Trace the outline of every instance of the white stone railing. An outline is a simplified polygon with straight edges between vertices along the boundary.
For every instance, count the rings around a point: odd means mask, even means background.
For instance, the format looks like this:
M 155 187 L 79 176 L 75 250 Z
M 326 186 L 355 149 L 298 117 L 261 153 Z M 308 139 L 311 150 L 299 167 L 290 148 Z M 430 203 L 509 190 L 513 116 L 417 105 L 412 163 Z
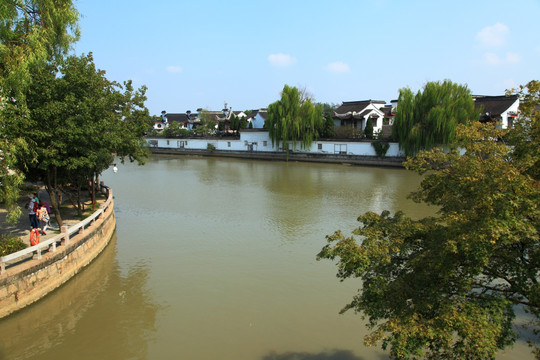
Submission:
M 108 195 L 105 203 L 100 205 L 99 209 L 95 211 L 92 215 L 88 217 L 84 220 L 70 227 L 64 226 L 61 227 L 61 233 L 51 238 L 37 244 L 24 249 L 17 252 L 0 257 L 0 275 L 6 272 L 6 263 L 29 258 L 30 254 L 37 259 L 41 259 L 42 255 L 42 252 L 54 252 L 57 250 L 57 246 L 65 246 L 69 244 L 72 237 L 80 234 L 84 234 L 85 230 L 95 224 L 95 223 L 107 210 L 112 203 L 112 190 L 106 187 Z

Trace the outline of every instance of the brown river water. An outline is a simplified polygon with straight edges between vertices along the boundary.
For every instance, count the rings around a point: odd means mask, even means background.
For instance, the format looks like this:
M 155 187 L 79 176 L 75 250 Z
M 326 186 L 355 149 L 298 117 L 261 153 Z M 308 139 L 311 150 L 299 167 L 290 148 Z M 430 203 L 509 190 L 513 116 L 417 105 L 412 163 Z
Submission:
M 420 178 L 415 174 L 404 170 L 340 165 L 231 160 L 225 159 L 152 156 L 144 166 L 118 164 L 118 172 L 105 171 L 103 181 L 114 189 L 117 231 L 110 244 L 94 262 L 69 282 L 34 305 L 0 321 L 0 359 L 182 359 L 281 360 L 349 360 L 388 359 L 387 354 L 379 348 L 364 347 L 362 340 L 367 331 L 360 316 L 351 312 L 339 316 L 339 311 L 362 286 L 357 279 L 341 282 L 335 277 L 337 267 L 329 261 L 316 261 L 316 255 L 326 243 L 325 236 L 339 229 L 348 235 L 358 224 L 355 218 L 367 211 L 402 210 L 414 218 L 432 214 L 435 209 L 409 201 L 405 195 L 419 186 Z M 518 342 L 513 348 L 500 355 L 498 359 L 533 358 L 524 342 Z

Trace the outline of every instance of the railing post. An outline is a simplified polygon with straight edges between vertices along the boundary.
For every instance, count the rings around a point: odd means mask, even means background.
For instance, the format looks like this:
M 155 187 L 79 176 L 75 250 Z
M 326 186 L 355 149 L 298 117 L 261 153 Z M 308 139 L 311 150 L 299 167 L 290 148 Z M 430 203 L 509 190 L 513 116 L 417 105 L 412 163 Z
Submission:
M 39 246 L 36 250 L 37 257 L 35 258 L 40 259 L 42 258 L 41 252 L 41 248 Z
M 82 234 L 80 235 L 84 234 L 85 228 L 84 230 L 84 226 L 81 226 L 79 229 L 79 234 Z
M 61 234 L 63 234 L 63 238 L 62 242 L 64 246 L 69 244 L 70 240 L 69 237 L 68 230 L 67 226 L 62 226 L 61 229 Z
M 3 274 L 5 271 L 5 264 L 2 260 L 0 263 L 0 274 Z
M 55 252 L 56 250 L 56 241 L 54 241 L 49 248 L 49 252 Z

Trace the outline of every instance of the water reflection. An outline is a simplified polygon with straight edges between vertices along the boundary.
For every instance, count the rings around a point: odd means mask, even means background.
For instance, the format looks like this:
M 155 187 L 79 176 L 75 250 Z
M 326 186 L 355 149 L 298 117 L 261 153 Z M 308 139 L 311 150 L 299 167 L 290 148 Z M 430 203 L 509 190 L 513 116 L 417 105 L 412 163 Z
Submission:
M 118 359 L 146 358 L 148 343 L 155 332 L 155 318 L 159 307 L 145 290 L 148 276 L 148 267 L 135 264 L 131 267 L 127 276 L 121 276 L 117 261 L 116 234 L 110 243 L 95 261 L 67 283 L 35 304 L 5 319 L 0 322 L 0 359 L 66 359 L 75 357 L 79 359 L 113 358 Z
M 262 360 L 368 360 L 364 357 L 359 357 L 355 355 L 350 351 L 340 350 L 335 350 L 333 351 L 324 352 L 316 354 L 304 353 L 290 352 L 281 354 L 271 353 L 268 355 L 264 356 Z M 382 359 L 387 359 L 386 355 L 379 358 Z M 374 360 L 377 358 L 370 357 L 369 360 Z

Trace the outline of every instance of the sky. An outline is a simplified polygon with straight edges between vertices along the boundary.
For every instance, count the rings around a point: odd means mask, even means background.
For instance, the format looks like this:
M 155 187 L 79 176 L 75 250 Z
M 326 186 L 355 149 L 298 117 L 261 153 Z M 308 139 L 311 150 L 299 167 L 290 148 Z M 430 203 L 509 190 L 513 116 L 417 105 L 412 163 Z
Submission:
M 506 90 L 540 78 L 540 0 L 479 0 L 431 1 L 409 0 L 191 0 L 74 0 L 80 15 L 81 36 L 71 52 L 77 55 L 93 53 L 96 66 L 105 71 L 108 79 L 121 82 L 131 79 L 136 87 L 147 86 L 147 105 L 151 115 L 158 115 L 164 110 L 170 113 L 181 113 L 198 109 L 221 110 L 225 103 L 235 111 L 264 108 L 278 100 L 285 84 L 307 90 L 316 102 L 339 104 L 343 102 L 373 99 L 389 102 L 399 97 L 399 89 L 408 87 L 415 92 L 422 89 L 426 82 L 448 80 L 467 86 L 474 95 L 504 95 Z

